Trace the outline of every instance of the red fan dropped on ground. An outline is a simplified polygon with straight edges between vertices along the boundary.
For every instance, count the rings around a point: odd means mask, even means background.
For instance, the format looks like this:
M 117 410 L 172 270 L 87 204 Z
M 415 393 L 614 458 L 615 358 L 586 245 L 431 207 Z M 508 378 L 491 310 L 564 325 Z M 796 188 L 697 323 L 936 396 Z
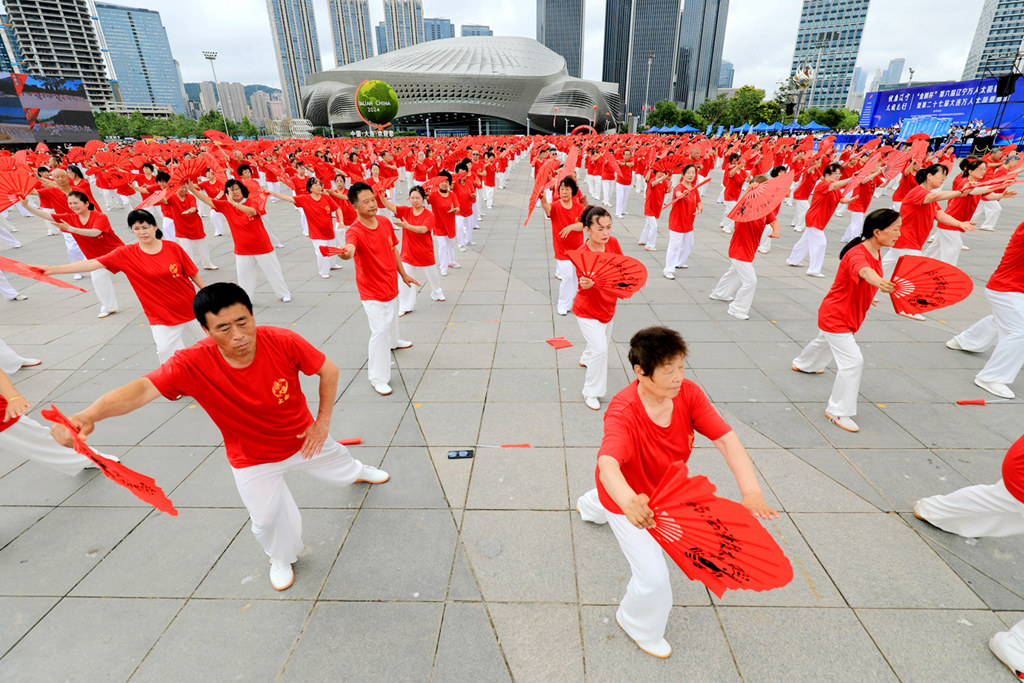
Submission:
M 141 500 L 172 516 L 179 515 L 171 500 L 167 498 L 163 491 L 152 478 L 132 470 L 117 461 L 103 457 L 90 448 L 81 437 L 78 431 L 70 422 L 52 403 L 50 408 L 40 411 L 41 416 L 50 421 L 61 425 L 68 429 L 74 440 L 74 451 L 92 460 L 106 477 L 127 489 Z
M 785 554 L 761 523 L 741 503 L 714 496 L 715 487 L 705 476 L 689 477 L 684 463 L 675 463 L 650 497 L 648 504 L 654 514 L 655 526 L 647 530 L 690 579 L 700 581 L 720 599 L 727 589 L 765 591 L 787 585 L 793 578 L 793 569 Z
M 766 182 L 749 189 L 738 201 L 728 215 L 730 219 L 740 222 L 746 222 L 753 221 L 768 215 L 778 206 L 788 193 L 791 187 L 793 179 L 793 172 L 786 172 Z
M 66 282 L 45 275 L 39 270 L 21 262 L 4 257 L 0 257 L 0 271 L 11 273 L 49 284 L 64 288 L 73 289 L 82 292 L 86 292 L 86 290 Z
M 901 314 L 917 314 L 935 310 L 956 304 L 969 296 L 973 289 L 973 282 L 968 275 L 956 267 L 939 260 L 922 256 L 910 255 L 901 255 L 890 278 L 897 288 L 890 294 L 895 311 Z
M 648 273 L 646 267 L 638 260 L 632 257 L 608 252 L 596 252 L 588 250 L 577 249 L 566 252 L 569 259 L 574 265 L 580 277 L 586 277 L 594 281 L 594 286 L 612 293 L 619 298 L 629 298 L 646 284 Z

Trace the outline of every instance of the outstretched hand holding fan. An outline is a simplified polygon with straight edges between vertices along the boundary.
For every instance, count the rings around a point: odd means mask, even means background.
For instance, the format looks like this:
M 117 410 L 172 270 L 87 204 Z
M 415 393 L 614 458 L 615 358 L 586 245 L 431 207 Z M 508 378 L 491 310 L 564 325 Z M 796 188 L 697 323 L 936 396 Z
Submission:
M 575 267 L 578 275 L 593 280 L 595 287 L 611 292 L 618 298 L 629 298 L 646 284 L 648 274 L 645 266 L 635 258 L 609 252 L 596 252 L 588 250 L 578 249 L 565 252 Z

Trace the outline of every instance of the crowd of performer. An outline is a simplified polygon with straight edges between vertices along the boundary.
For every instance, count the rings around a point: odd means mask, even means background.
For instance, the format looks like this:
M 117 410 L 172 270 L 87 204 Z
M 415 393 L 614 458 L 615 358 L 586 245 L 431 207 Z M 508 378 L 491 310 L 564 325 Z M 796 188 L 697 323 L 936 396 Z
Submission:
M 821 375 L 834 358 L 836 373 L 824 417 L 842 430 L 857 432 L 857 405 L 864 360 L 855 338 L 878 295 L 894 292 L 893 271 L 899 256 L 924 254 L 956 266 L 964 250 L 964 232 L 997 230 L 1001 201 L 1016 195 L 1009 187 L 1024 166 L 1010 148 L 957 160 L 949 146 L 936 149 L 913 141 L 882 149 L 878 143 L 835 148 L 831 139 L 692 138 L 649 143 L 634 136 L 477 138 L 435 146 L 421 141 L 312 146 L 289 143 L 237 145 L 222 141 L 187 150 L 97 147 L 63 155 L 38 152 L 15 160 L 37 181 L 15 208 L 43 220 L 49 234 L 62 235 L 68 263 L 39 265 L 44 275 L 90 273 L 101 319 L 121 311 L 111 276 L 124 272 L 149 322 L 160 365 L 155 371 L 105 395 L 71 419 L 86 437 L 101 420 L 134 411 L 158 397 L 193 396 L 221 429 L 241 499 L 252 517 L 252 531 L 268 555 L 273 588 L 288 589 L 301 542 L 301 516 L 284 480 L 285 472 L 302 471 L 339 485 L 386 482 L 389 474 L 359 461 L 328 435 L 339 369 L 295 331 L 256 325 L 253 308 L 260 271 L 278 300 L 288 304 L 293 296 L 277 255 L 283 237 L 299 231 L 311 242 L 310 270 L 324 280 L 350 263 L 368 325 L 367 378 L 378 395 L 390 395 L 392 353 L 414 345 L 399 336 L 399 319 L 416 311 L 418 289 L 427 286 L 431 302 L 446 302 L 442 281 L 489 226 L 482 221 L 517 164 L 530 165 L 541 211 L 521 230 L 549 229 L 558 285 L 552 303 L 555 315 L 576 317 L 583 340 L 581 398 L 597 412 L 606 393 L 616 307 L 629 305 L 572 264 L 575 253 L 625 254 L 623 220 L 640 201 L 644 220 L 635 252 L 672 281 L 704 247 L 696 243 L 695 218 L 715 203 L 707 186 L 713 170 L 722 169 L 720 230 L 728 235 L 728 269 L 708 295 L 738 321 L 750 320 L 757 287 L 755 254 L 768 254 L 785 221 L 801 235 L 784 262 L 816 278 L 834 278 L 817 311 L 818 333 L 791 363 L 794 371 Z M 606 405 L 605 434 L 596 471 L 597 488 L 578 501 L 582 518 L 611 526 L 635 573 L 618 612 L 619 624 L 644 651 L 663 658 L 672 651 L 663 634 L 672 599 L 660 551 L 641 530 L 654 524 L 645 494 L 671 462 L 688 459 L 695 430 L 713 440 L 733 471 L 749 512 L 766 520 L 778 514 L 766 505 L 744 447 L 696 385 L 683 377 L 687 343 L 673 330 L 652 326 L 632 336 L 628 358 L 637 378 Z M 949 350 L 992 354 L 974 379 L 977 387 L 1008 400 L 1024 361 L 1024 223 L 1013 231 L 984 291 L 993 313 L 948 341 Z M 22 357 L 0 341 L 0 443 L 71 474 L 89 464 L 69 449 L 70 433 L 56 429 L 57 446 L 25 414 L 29 406 L 7 375 L 41 361 Z M 216 270 L 202 210 L 218 235 L 231 240 L 237 283 L 206 284 L 199 270 Z M 829 225 L 845 206 L 850 214 L 838 260 L 827 259 Z M 319 414 L 308 412 L 298 373 L 319 376 Z M 267 202 L 293 204 L 296 221 L 268 223 Z M 750 219 L 735 211 L 778 186 L 784 189 Z M 121 221 L 137 241 L 125 245 L 110 217 L 141 202 Z M 21 248 L 5 210 L 0 220 L 0 241 Z M 952 504 L 934 502 L 917 510 L 922 519 L 937 520 Z M 1021 516 L 1010 483 L 991 494 Z M 0 294 L 11 300 L 27 298 L 0 275 Z M 660 222 L 667 213 L 667 250 L 658 256 Z M 1020 628 L 1020 660 L 1024 660 L 1024 627 Z M 1024 531 L 1020 518 L 1011 533 Z

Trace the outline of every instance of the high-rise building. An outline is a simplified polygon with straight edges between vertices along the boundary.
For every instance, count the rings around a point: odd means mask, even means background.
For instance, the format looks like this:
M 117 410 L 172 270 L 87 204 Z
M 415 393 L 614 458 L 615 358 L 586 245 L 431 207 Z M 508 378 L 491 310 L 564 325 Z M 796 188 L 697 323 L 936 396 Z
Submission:
M 330 21 L 335 55 L 336 66 L 340 66 L 374 56 L 368 0 L 329 0 Z
M 248 105 L 243 84 L 236 82 L 220 82 L 216 85 L 224 116 L 233 121 L 241 121 L 242 118 L 249 116 Z
M 685 109 L 697 109 L 706 99 L 714 97 L 717 93 L 729 4 L 729 0 L 686 0 L 680 21 L 678 52 L 678 65 L 674 98 Z
M 87 0 L 3 0 L 22 55 L 22 71 L 37 76 L 82 80 L 85 95 L 94 107 L 104 108 L 115 100 L 111 81 L 113 69 L 101 50 L 101 40 L 94 22 L 94 16 Z
M 653 106 L 657 101 L 674 99 L 674 88 L 677 69 L 678 44 L 681 14 L 681 0 L 608 0 L 606 9 L 603 81 L 618 82 L 625 113 L 640 117 L 645 105 Z
M 791 75 L 795 75 L 800 68 L 809 67 L 814 72 L 803 102 L 803 106 L 825 108 L 844 106 L 851 88 L 852 77 L 858 55 L 865 20 L 870 0 L 804 0 L 792 62 Z
M 5 14 L 0 14 L 0 71 L 15 72 L 22 72 L 21 63 L 23 59 L 9 16 Z
M 267 0 L 267 8 L 270 19 L 285 107 L 288 115 L 294 118 L 302 118 L 300 91 L 308 74 L 322 70 L 312 0 Z
M 584 0 L 537 0 L 537 19 L 536 40 L 565 58 L 569 75 L 577 78 L 581 75 L 583 56 L 583 45 L 585 6 Z
M 446 18 L 424 18 L 424 42 L 455 37 L 455 26 L 451 20 Z
M 187 114 L 185 101 L 167 36 L 159 12 L 147 9 L 96 2 L 95 6 L 100 27 L 116 74 L 121 101 L 127 104 L 167 105 L 176 113 Z
M 897 58 L 891 60 L 882 78 L 881 84 L 886 85 L 901 83 L 902 78 L 902 74 L 905 64 L 905 58 Z
M 256 90 L 249 99 L 250 110 L 252 120 L 257 121 L 268 120 L 272 118 L 270 112 L 270 94 L 263 90 Z
M 1010 72 L 1016 61 L 1024 41 L 1024 4 L 1016 0 L 985 0 L 967 58 L 962 76 L 963 80 L 987 77 L 998 77 Z
M 217 97 L 213 82 L 209 81 L 202 81 L 200 84 L 200 104 L 202 113 L 213 111 L 218 111 Z
M 276 93 L 271 96 L 270 104 L 269 102 L 270 118 L 273 120 L 281 120 L 284 116 L 284 105 L 280 93 Z
M 423 10 L 421 0 L 384 0 L 384 22 L 387 51 L 398 50 L 424 41 L 424 31 Z M 379 50 L 380 55 L 384 52 Z
M 387 29 L 384 22 L 381 20 L 375 28 L 375 32 L 377 44 L 377 54 L 380 55 L 384 54 L 390 51 L 388 44 Z
M 493 36 L 493 32 L 488 25 L 464 24 L 461 27 L 461 36 L 465 37 L 470 36 Z
M 719 74 L 717 89 L 722 90 L 733 88 L 735 68 L 732 62 L 722 59 Z
M 867 72 L 860 67 L 855 67 L 852 79 L 852 85 L 851 90 L 854 92 L 864 93 L 867 82 Z

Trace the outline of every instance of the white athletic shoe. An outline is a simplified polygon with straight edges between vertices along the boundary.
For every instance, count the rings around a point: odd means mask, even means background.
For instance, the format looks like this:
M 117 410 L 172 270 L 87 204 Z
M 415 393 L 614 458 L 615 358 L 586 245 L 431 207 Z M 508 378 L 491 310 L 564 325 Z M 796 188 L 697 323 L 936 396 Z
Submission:
M 387 472 L 367 464 L 363 464 L 361 473 L 355 482 L 361 483 L 380 484 L 389 480 L 390 476 Z
M 270 581 L 275 590 L 282 591 L 287 589 L 293 584 L 294 578 L 294 573 L 291 564 L 271 558 L 269 575 Z
M 979 387 L 1001 398 L 1011 399 L 1015 398 L 1014 392 L 1005 384 L 997 382 L 988 382 L 981 380 L 976 377 L 973 382 Z
M 849 432 L 859 432 L 859 427 L 851 417 L 847 416 L 833 416 L 827 413 L 825 413 L 827 419 L 837 426 Z
M 955 336 L 946 342 L 946 347 L 950 349 L 955 350 L 966 351 L 958 341 Z
M 642 651 L 654 657 L 664 659 L 669 657 L 672 653 L 672 649 L 670 645 L 663 637 L 656 640 L 644 641 L 636 640 L 627 634 Z M 625 630 L 622 626 L 618 613 L 616 613 L 616 620 L 621 629 L 625 632 Z
M 584 401 L 586 406 L 592 410 L 596 411 L 600 409 L 600 403 L 598 398 L 586 396 L 584 394 Z
M 1024 662 L 1019 661 L 1019 649 L 1011 647 L 1007 641 L 1013 639 L 1013 635 L 1008 631 L 1004 631 L 995 633 L 989 642 L 989 648 L 994 655 L 1009 669 L 1019 678 L 1024 678 L 1022 671 L 1018 666 L 1024 667 Z
M 383 382 L 372 384 L 373 389 L 379 394 L 383 396 L 391 395 L 392 389 L 389 384 Z

